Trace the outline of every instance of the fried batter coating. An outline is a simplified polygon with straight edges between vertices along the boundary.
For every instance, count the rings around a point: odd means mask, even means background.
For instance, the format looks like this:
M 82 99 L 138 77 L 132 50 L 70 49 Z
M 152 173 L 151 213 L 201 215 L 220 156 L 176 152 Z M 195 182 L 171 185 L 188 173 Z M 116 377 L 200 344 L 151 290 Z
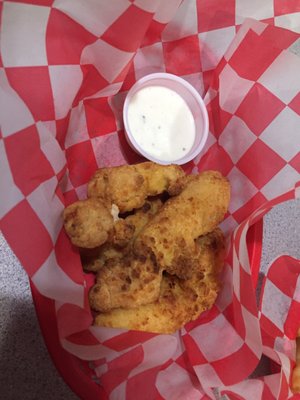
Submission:
M 157 300 L 159 296 L 162 273 L 154 262 L 149 258 L 143 258 L 139 259 L 130 255 L 118 259 L 112 259 L 107 262 L 105 266 L 100 269 L 97 275 L 96 283 L 91 289 L 89 293 L 89 300 L 91 308 L 97 311 L 107 312 L 115 308 L 129 308 L 153 302 Z
M 144 205 L 140 208 L 134 210 L 134 213 L 129 215 L 123 219 L 119 219 L 114 226 L 114 233 L 111 241 L 114 246 L 121 247 L 123 248 L 129 245 L 132 245 L 135 239 L 147 224 L 158 211 L 162 206 L 162 201 L 157 198 L 155 199 L 150 199 L 145 201 Z
M 124 213 L 142 207 L 147 197 L 151 196 L 155 196 L 165 191 L 171 190 L 177 179 L 185 175 L 182 169 L 177 165 L 161 165 L 149 162 L 133 165 L 126 165 L 115 167 L 98 169 L 88 184 L 88 197 L 95 197 L 99 198 L 107 204 L 114 204 L 119 208 L 120 213 Z
M 118 308 L 107 313 L 99 313 L 95 319 L 95 325 L 107 327 L 147 331 L 156 333 L 169 334 L 174 332 L 182 327 L 188 322 L 197 319 L 202 312 L 211 308 L 215 301 L 220 288 L 219 277 L 224 261 L 224 239 L 221 231 L 218 229 L 212 233 L 197 239 L 196 244 L 198 251 L 198 270 L 194 272 L 191 278 L 187 280 L 181 280 L 176 276 L 167 274 L 163 276 L 158 300 L 152 303 L 129 309 Z
M 86 271 L 96 272 L 105 265 L 106 262 L 111 259 L 120 259 L 131 252 L 134 240 L 143 228 L 158 211 L 162 205 L 162 201 L 157 198 L 147 199 L 142 208 L 134 210 L 134 214 L 130 215 L 123 219 L 119 219 L 114 225 L 114 229 L 110 241 L 95 249 L 80 249 L 80 253 L 83 266 Z
M 98 198 L 90 198 L 90 199 L 78 201 L 65 208 L 63 215 L 65 229 L 73 244 L 79 247 L 94 248 L 106 242 L 113 228 L 113 217 L 105 205 Z
M 228 208 L 230 196 L 230 186 L 228 181 L 218 171 L 206 171 L 188 180 L 185 186 L 180 194 L 169 199 L 138 236 L 135 241 L 134 246 L 134 252 L 138 255 L 142 255 L 146 256 L 150 254 L 155 257 L 160 268 L 183 279 L 189 278 L 193 270 L 197 265 L 197 253 L 195 245 L 195 239 L 214 230 L 223 219 Z
M 144 178 L 147 183 L 147 188 L 148 196 L 156 196 L 160 194 L 165 191 L 170 192 L 174 191 L 173 189 L 178 179 L 186 177 L 185 173 L 179 165 L 172 164 L 170 165 L 163 165 L 157 164 L 153 162 L 143 162 L 145 163 L 135 164 L 136 171 L 140 173 Z
M 83 268 L 86 272 L 92 272 L 96 273 L 103 267 L 108 260 L 115 259 L 121 259 L 125 254 L 124 249 L 115 247 L 110 243 L 105 243 L 98 247 L 91 249 L 81 248 L 79 249 L 80 253 L 81 261 Z

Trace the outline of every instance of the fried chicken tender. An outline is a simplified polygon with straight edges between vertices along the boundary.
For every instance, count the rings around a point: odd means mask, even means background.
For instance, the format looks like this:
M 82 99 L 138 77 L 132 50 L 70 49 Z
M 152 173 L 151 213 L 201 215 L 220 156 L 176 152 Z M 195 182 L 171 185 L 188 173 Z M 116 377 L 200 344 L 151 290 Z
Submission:
M 78 201 L 65 208 L 63 215 L 65 229 L 73 244 L 79 247 L 94 248 L 106 242 L 113 228 L 113 217 L 105 205 L 98 198 L 90 198 L 90 199 Z
M 158 198 L 147 199 L 142 208 L 134 210 L 134 214 L 130 215 L 123 219 L 122 218 L 115 222 L 111 240 L 94 249 L 80 249 L 81 260 L 85 271 L 96 272 L 105 265 L 108 260 L 115 259 L 120 259 L 131 252 L 134 240 L 144 227 L 162 206 L 162 201 Z
M 230 186 L 228 180 L 216 171 L 206 171 L 202 173 L 194 176 L 188 180 L 181 193 L 167 200 L 161 209 L 146 226 L 136 239 L 134 245 L 134 250 L 135 254 L 145 256 L 150 255 L 154 256 L 160 268 L 183 279 L 189 278 L 196 267 L 197 269 L 197 253 L 195 245 L 195 239 L 214 230 L 223 219 L 228 208 L 230 197 Z
M 156 264 L 149 258 L 143 258 L 139 259 L 131 255 L 118 259 L 110 259 L 99 271 L 97 275 L 96 283 L 91 289 L 89 293 L 89 301 L 91 308 L 97 311 L 107 312 L 115 308 L 129 308 L 153 302 L 158 299 L 159 295 L 162 276 L 162 271 L 158 269 Z
M 225 252 L 224 247 L 224 238 L 222 232 L 218 229 L 211 233 L 196 240 L 196 244 L 198 251 L 198 270 L 195 270 L 191 278 L 186 280 L 182 280 L 173 275 L 165 274 L 162 279 L 159 296 L 158 300 L 152 303 L 129 309 L 118 308 L 106 313 L 99 313 L 95 318 L 95 325 L 107 327 L 147 331 L 156 333 L 169 334 L 174 332 L 182 327 L 188 322 L 197 319 L 202 312 L 211 308 L 215 301 L 220 288 L 219 275 L 223 265 Z
M 109 168 L 98 169 L 88 184 L 88 197 L 95 197 L 100 199 L 109 205 L 114 204 L 119 208 L 121 214 L 143 206 L 147 197 L 151 196 L 155 196 L 165 191 L 175 192 L 172 186 L 176 184 L 177 179 L 186 175 L 179 165 L 161 165 L 150 162 L 147 162 L 134 165 L 126 165 Z

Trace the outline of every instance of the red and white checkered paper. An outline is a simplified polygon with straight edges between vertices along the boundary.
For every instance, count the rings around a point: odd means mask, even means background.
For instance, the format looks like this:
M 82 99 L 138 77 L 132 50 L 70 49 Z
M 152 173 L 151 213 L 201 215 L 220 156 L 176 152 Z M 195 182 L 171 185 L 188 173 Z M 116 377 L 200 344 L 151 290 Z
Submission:
M 55 301 L 59 337 L 63 347 L 81 360 L 88 360 L 109 399 L 217 399 L 224 395 L 231 399 L 287 399 L 290 395 L 289 380 L 294 361 L 295 334 L 300 322 L 300 302 L 299 261 L 282 255 L 270 267 L 264 283 L 259 308 L 256 303 L 246 242 L 247 229 L 276 204 L 299 196 L 300 148 L 300 60 L 299 56 L 300 6 L 297 0 L 192 0 L 178 1 L 142 0 L 110 2 L 87 0 L 20 0 L 0 2 L 1 31 L 0 46 L 1 99 L 0 114 L 0 198 L 1 230 L 30 277 L 32 283 L 42 295 Z M 93 277 L 83 273 L 78 252 L 70 243 L 62 227 L 61 212 L 66 205 L 86 195 L 86 183 L 97 168 L 141 161 L 125 142 L 121 114 L 126 92 L 137 79 L 149 73 L 163 71 L 179 75 L 191 82 L 205 99 L 210 117 L 210 134 L 205 150 L 184 168 L 187 173 L 216 168 L 229 178 L 232 188 L 232 198 L 228 214 L 222 226 L 228 237 L 229 253 L 223 275 L 224 286 L 214 308 L 172 336 L 94 327 L 86 296 Z M 254 379 L 248 379 L 263 354 L 275 362 L 280 372 Z

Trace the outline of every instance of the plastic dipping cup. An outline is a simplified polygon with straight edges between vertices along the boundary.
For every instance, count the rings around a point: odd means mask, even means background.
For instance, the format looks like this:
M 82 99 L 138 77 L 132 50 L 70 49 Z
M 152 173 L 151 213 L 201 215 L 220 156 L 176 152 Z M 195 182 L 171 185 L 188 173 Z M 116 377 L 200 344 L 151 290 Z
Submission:
M 126 97 L 123 110 L 123 116 L 126 138 L 129 144 L 137 153 L 154 162 L 161 164 L 177 164 L 182 165 L 195 158 L 202 150 L 207 140 L 209 124 L 207 110 L 202 98 L 193 86 L 183 79 L 172 74 L 164 73 L 155 73 L 146 76 L 137 81 L 129 91 Z M 141 137 L 141 130 L 137 131 L 139 125 L 135 123 L 140 119 L 140 123 L 148 122 L 147 130 L 143 131 L 143 135 L 151 135 L 151 139 L 158 137 L 157 143 L 151 143 L 150 137 L 145 140 Z M 161 91 L 162 97 L 158 98 L 155 104 L 151 104 L 155 96 L 153 98 L 153 90 L 142 90 L 150 87 L 155 88 L 158 94 L 157 88 L 168 89 Z M 183 154 L 177 155 L 178 151 L 166 153 L 165 150 L 169 146 L 175 148 L 177 143 L 182 149 L 187 151 Z M 164 118 L 167 122 L 167 126 L 173 129 L 164 136 L 164 125 L 157 121 L 163 116 L 162 113 L 165 113 Z M 144 109 L 146 103 L 148 106 L 148 116 L 146 111 L 135 115 L 131 112 Z M 174 98 L 170 98 L 170 107 L 166 106 L 167 96 L 171 94 L 171 90 Z M 157 146 L 163 142 L 163 148 L 161 154 L 158 154 L 160 149 Z M 194 128 L 192 140 L 191 138 L 191 118 Z M 176 109 L 181 100 L 182 110 Z M 151 150 L 151 144 L 156 147 L 156 152 Z M 178 118 L 178 112 L 182 112 L 181 118 Z M 151 113 L 152 107 L 156 108 L 156 111 Z M 173 159 L 172 153 L 177 154 Z M 181 126 L 179 122 L 183 123 L 183 130 Z M 152 119 L 157 115 L 156 121 Z M 149 93 L 149 101 L 146 100 Z M 184 126 L 188 127 L 185 131 Z M 154 136 L 158 134 L 162 136 Z

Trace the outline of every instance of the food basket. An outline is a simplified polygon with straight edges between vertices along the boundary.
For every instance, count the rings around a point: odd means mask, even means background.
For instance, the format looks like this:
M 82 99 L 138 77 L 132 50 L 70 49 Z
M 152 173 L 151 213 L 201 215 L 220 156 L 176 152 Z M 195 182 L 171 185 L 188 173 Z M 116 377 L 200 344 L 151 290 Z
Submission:
M 300 109 L 299 7 L 297 1 L 269 0 L 259 4 L 250 0 L 219 1 L 173 0 L 169 2 L 146 0 L 107 2 L 59 0 L 22 0 L 1 2 L 1 53 L 0 210 L 0 228 L 8 243 L 29 275 L 32 293 L 42 333 L 52 359 L 63 378 L 77 395 L 84 399 L 135 399 L 147 395 L 149 399 L 219 399 L 224 395 L 231 399 L 285 399 L 291 397 L 290 381 L 295 362 L 295 340 L 300 322 L 299 261 L 283 255 L 272 262 L 264 278 L 258 305 L 255 290 L 258 277 L 262 243 L 262 218 L 273 206 L 299 197 L 300 147 L 298 138 Z M 223 288 L 214 307 L 173 335 L 157 335 L 141 332 L 95 328 L 87 299 L 90 278 L 83 273 L 79 255 L 69 241 L 63 228 L 62 213 L 65 206 L 85 197 L 87 182 L 98 167 L 137 163 L 144 160 L 127 145 L 123 128 L 122 111 L 126 93 L 139 78 L 155 72 L 166 72 L 182 77 L 195 87 L 204 100 L 208 112 L 210 128 L 205 148 L 196 158 L 183 166 L 186 173 L 197 173 L 204 170 L 218 170 L 230 180 L 232 190 L 229 210 L 221 226 L 227 238 L 228 256 L 225 263 Z M 251 376 L 263 355 L 268 357 L 274 367 L 267 376 Z

